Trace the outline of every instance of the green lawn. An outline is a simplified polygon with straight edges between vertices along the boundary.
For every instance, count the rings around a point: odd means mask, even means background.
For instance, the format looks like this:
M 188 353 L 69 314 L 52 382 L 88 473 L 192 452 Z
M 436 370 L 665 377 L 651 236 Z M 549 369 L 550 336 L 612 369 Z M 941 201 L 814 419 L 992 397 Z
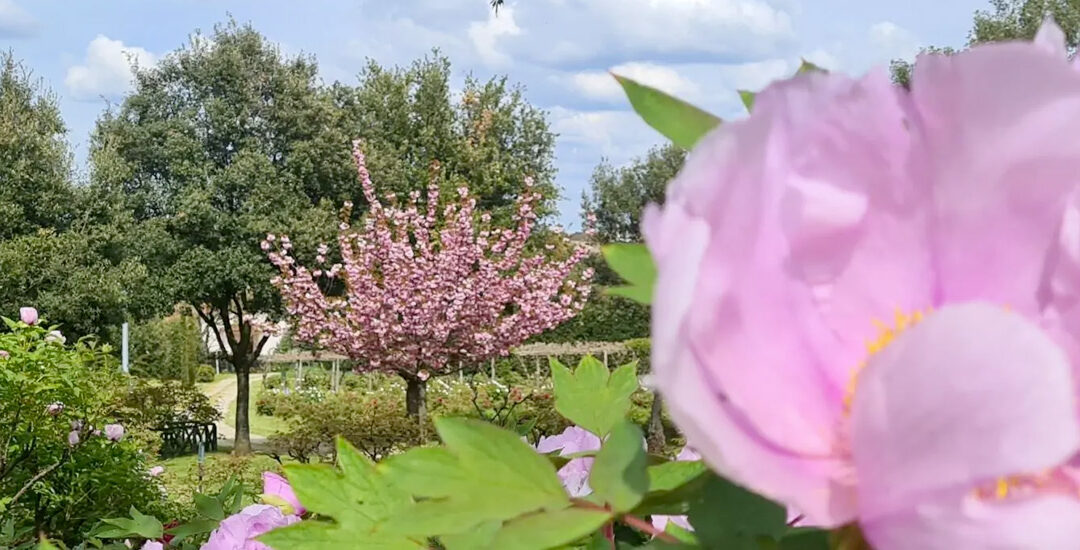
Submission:
M 287 429 L 287 424 L 283 421 L 277 418 L 258 414 L 256 410 L 255 403 L 258 395 L 262 390 L 263 386 L 261 376 L 251 378 L 250 396 L 249 403 L 249 421 L 250 432 L 257 435 L 268 436 L 278 431 L 283 431 Z M 236 403 L 234 398 L 229 404 L 229 408 L 224 419 L 225 423 L 230 426 L 234 426 L 235 422 L 236 408 Z

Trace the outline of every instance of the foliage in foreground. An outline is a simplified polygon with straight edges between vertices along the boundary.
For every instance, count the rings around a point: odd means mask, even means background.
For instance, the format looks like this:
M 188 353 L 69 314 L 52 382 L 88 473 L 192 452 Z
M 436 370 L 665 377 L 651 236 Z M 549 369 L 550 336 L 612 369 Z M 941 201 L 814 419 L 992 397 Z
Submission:
M 8 331 L 0 334 L 0 453 L 0 537 L 0 546 L 16 546 L 33 540 L 38 532 L 48 533 L 57 540 L 71 543 L 80 542 L 102 517 L 127 511 L 133 504 L 156 513 L 167 513 L 159 482 L 148 474 L 148 455 L 142 452 L 138 430 L 121 428 L 119 415 L 111 414 L 112 389 L 125 383 L 107 346 L 96 346 L 92 340 L 81 340 L 68 347 L 61 332 L 40 326 L 27 314 L 23 316 L 34 323 L 3 319 Z

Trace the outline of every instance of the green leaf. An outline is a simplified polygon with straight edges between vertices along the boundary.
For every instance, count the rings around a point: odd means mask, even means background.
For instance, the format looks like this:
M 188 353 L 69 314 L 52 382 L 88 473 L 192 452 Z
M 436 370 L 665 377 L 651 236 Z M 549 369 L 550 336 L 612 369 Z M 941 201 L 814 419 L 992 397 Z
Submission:
M 756 92 L 745 90 L 738 90 L 738 94 L 748 113 L 752 111 L 756 96 Z
M 440 541 L 447 550 L 474 550 L 480 548 L 488 548 L 502 525 L 498 520 L 481 524 L 466 532 L 441 537 Z
M 680 526 L 673 521 L 668 521 L 665 527 L 665 533 L 670 534 L 681 542 L 689 544 L 697 544 L 697 539 L 693 531 L 691 531 Z
M 614 427 L 595 459 L 590 473 L 589 484 L 594 493 L 617 512 L 625 512 L 630 510 L 640 502 L 649 488 L 649 477 L 646 467 L 646 455 L 643 445 L 644 439 L 640 429 L 630 421 L 624 420 Z
M 721 123 L 721 119 L 701 109 L 649 86 L 645 86 L 625 77 L 614 75 L 623 88 L 635 111 L 642 117 L 645 122 L 670 140 L 676 145 L 685 149 L 691 149 L 707 133 Z
M 284 470 L 293 489 L 301 504 L 306 508 L 318 514 L 344 519 L 344 514 L 358 507 L 359 499 L 342 480 L 343 476 L 328 465 L 289 464 L 284 466 Z
M 428 547 L 425 540 L 412 540 L 393 535 L 356 529 L 352 523 L 339 524 L 314 521 L 302 521 L 286 527 L 275 529 L 258 537 L 258 540 L 276 550 L 324 550 L 328 548 L 362 548 L 370 550 L 413 550 L 424 549 Z
M 742 488 L 714 474 L 710 474 L 697 500 L 690 503 L 688 518 L 703 546 L 707 548 L 757 548 L 758 539 L 764 537 L 776 539 L 786 532 L 786 511 L 780 505 Z
M 601 362 L 590 356 L 584 356 L 573 373 L 553 357 L 550 361 L 555 397 L 555 407 L 558 412 L 577 425 L 602 438 L 619 422 L 624 419 L 631 406 L 630 397 L 638 387 L 634 363 L 621 366 L 611 373 Z
M 649 483 L 649 491 L 672 491 L 682 486 L 708 470 L 702 461 L 672 461 L 648 467 Z
M 488 548 L 495 550 L 542 550 L 558 547 L 584 537 L 597 530 L 610 520 L 611 516 L 609 511 L 579 508 L 569 508 L 562 510 L 541 512 L 524 516 L 505 523 L 495 536 Z
M 392 483 L 416 496 L 425 499 L 402 510 L 383 525 L 384 531 L 416 536 L 431 536 L 461 533 L 488 521 L 507 520 L 538 510 L 558 510 L 569 506 L 569 500 L 550 461 L 521 440 L 512 432 L 479 420 L 443 417 L 435 420 L 436 429 L 446 448 L 418 448 L 390 458 L 378 465 Z
M 163 525 L 154 517 L 143 514 L 134 507 L 130 507 L 131 518 L 108 518 L 101 520 L 106 525 L 95 531 L 96 536 L 102 538 L 122 538 L 136 536 L 149 539 L 156 539 L 161 538 L 163 531 Z
M 163 526 L 159 520 L 152 516 L 141 513 L 132 505 L 129 511 L 135 523 L 136 527 L 135 533 L 144 538 L 149 539 L 158 539 L 162 537 L 163 533 Z
M 612 287 L 607 290 L 608 293 L 622 296 L 644 304 L 651 304 L 653 289 L 657 275 L 656 267 L 652 257 L 645 245 L 637 244 L 618 243 L 604 246 L 602 252 L 608 265 L 628 284 L 624 286 Z
M 225 513 L 221 502 L 214 498 L 201 494 L 194 494 L 194 501 L 198 514 L 205 518 L 221 522 L 225 517 Z
M 46 538 L 43 535 L 37 547 L 38 550 L 57 550 L 55 546 Z
M 799 67 L 796 74 L 802 74 L 812 72 L 819 72 L 825 73 L 829 72 L 817 65 L 803 58 Z
M 196 519 L 169 529 L 165 531 L 175 537 L 173 544 L 174 546 L 178 545 L 179 541 L 192 535 L 208 533 L 217 528 L 221 522 L 209 519 Z
M 793 530 L 779 541 L 778 546 L 778 550 L 830 550 L 829 532 L 816 529 L 802 528 Z

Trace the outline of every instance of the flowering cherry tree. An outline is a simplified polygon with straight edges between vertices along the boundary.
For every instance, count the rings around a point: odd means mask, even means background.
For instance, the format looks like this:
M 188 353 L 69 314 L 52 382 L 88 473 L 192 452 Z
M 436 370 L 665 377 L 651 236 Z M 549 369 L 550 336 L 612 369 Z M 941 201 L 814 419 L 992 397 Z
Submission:
M 288 312 L 295 319 L 297 339 L 364 361 L 365 369 L 397 373 L 406 380 L 408 414 L 424 415 L 425 380 L 433 374 L 441 374 L 508 353 L 510 349 L 574 316 L 584 305 L 590 289 L 591 268 L 575 275 L 575 269 L 588 252 L 584 247 L 576 247 L 563 259 L 554 259 L 555 244 L 531 254 L 529 240 L 536 223 L 535 206 L 540 197 L 528 179 L 509 228 L 492 227 L 490 214 L 476 211 L 476 201 L 464 186 L 457 189 L 457 197 L 440 209 L 438 178 L 432 177 L 425 208 L 418 206 L 420 192 L 414 192 L 402 203 L 387 195 L 385 204 L 377 197 L 358 142 L 354 154 L 369 211 L 358 229 L 348 223 L 352 205 L 345 203 L 338 239 L 342 263 L 327 266 L 328 245 L 320 246 L 315 268 L 302 267 L 292 255 L 289 237 L 268 235 L 262 246 L 282 274 L 273 281 L 281 292 Z

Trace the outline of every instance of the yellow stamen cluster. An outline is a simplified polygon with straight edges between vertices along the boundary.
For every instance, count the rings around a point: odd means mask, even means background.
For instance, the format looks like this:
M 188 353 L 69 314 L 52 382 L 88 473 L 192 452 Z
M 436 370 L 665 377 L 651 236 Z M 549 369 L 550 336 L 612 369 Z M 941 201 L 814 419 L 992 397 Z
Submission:
M 894 314 L 891 323 L 877 320 L 872 321 L 878 331 L 877 335 L 866 344 L 867 356 L 854 370 L 845 389 L 843 404 L 845 413 L 849 412 L 858 383 L 859 376 L 868 363 L 870 357 L 880 352 L 890 344 L 905 330 L 921 321 L 930 311 L 916 311 L 911 314 L 906 314 L 898 310 Z

